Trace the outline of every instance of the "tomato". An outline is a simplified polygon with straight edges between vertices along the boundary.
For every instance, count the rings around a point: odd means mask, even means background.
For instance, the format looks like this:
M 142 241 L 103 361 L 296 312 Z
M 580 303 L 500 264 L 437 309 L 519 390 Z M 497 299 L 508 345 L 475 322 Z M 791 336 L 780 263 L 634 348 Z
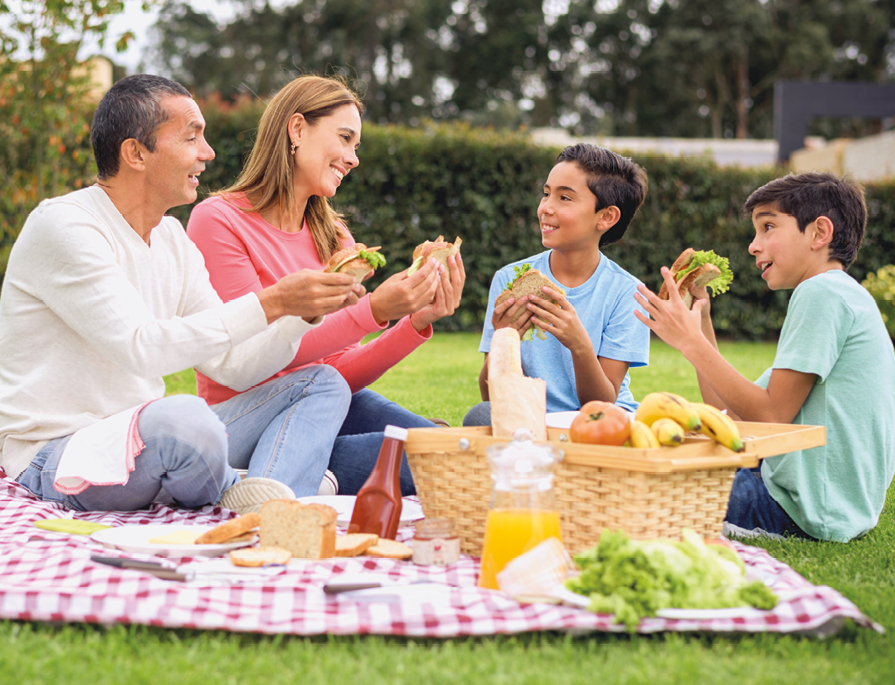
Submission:
M 570 428 L 569 436 L 572 442 L 581 443 L 622 446 L 629 437 L 631 430 L 631 423 L 627 412 L 614 404 L 608 402 L 592 401 L 585 404 L 573 421 Z

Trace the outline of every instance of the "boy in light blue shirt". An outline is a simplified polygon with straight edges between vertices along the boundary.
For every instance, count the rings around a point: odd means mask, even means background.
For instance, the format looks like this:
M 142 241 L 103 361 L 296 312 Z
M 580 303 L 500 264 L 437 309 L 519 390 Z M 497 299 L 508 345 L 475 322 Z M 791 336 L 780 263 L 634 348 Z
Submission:
M 463 425 L 490 425 L 490 411 L 487 381 L 489 345 L 495 328 L 512 327 L 522 336 L 536 323 L 546 334 L 526 336 L 520 347 L 524 375 L 546 380 L 548 412 L 573 411 L 592 399 L 612 402 L 632 411 L 638 406 L 629 389 L 629 368 L 648 364 L 649 334 L 634 317 L 634 295 L 639 281 L 601 253 L 600 247 L 620 240 L 647 194 L 646 171 L 631 161 L 609 150 L 588 144 L 579 144 L 563 149 L 547 179 L 537 213 L 546 251 L 499 269 L 492 282 L 480 350 L 486 354 L 479 380 L 483 403 L 472 407 Z M 515 268 L 527 263 L 566 290 L 565 296 L 547 287 L 542 291 L 556 302 L 530 295 L 517 300 L 510 298 L 495 307 L 497 297 L 515 277 Z
M 666 267 L 662 271 L 671 295 L 665 302 L 641 285 L 638 298 L 651 318 L 638 313 L 638 318 L 670 345 L 679 350 L 696 368 L 704 401 L 748 421 L 826 426 L 826 445 L 762 460 L 760 469 L 741 469 L 735 477 L 726 519 L 742 529 L 845 542 L 876 527 L 895 469 L 895 351 L 872 295 L 845 272 L 857 255 L 866 226 L 866 208 L 862 189 L 830 174 L 808 173 L 778 178 L 755 191 L 746 202 L 756 234 L 748 249 L 771 290 L 793 289 L 773 366 L 754 384 L 742 376 L 718 353 L 705 289 L 690 289 L 696 299 L 691 311 L 686 308 Z

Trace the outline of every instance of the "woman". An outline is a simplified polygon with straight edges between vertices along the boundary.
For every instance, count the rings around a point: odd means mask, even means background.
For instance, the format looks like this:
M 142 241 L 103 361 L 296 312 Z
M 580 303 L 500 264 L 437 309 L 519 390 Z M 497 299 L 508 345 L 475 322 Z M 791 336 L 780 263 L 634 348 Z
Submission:
M 334 196 L 344 177 L 359 164 L 357 150 L 360 143 L 363 105 L 358 95 L 341 79 L 306 75 L 293 80 L 272 99 L 261 118 L 256 141 L 246 166 L 234 184 L 194 207 L 188 225 L 188 234 L 203 253 L 213 286 L 225 301 L 262 289 L 287 274 L 302 269 L 322 270 L 333 252 L 355 243 L 342 217 L 333 210 L 327 198 Z M 378 455 L 384 426 L 431 427 L 435 425 L 365 387 L 432 336 L 431 323 L 454 312 L 460 300 L 466 276 L 460 256 L 450 259 L 449 271 L 432 261 L 410 276 L 406 271 L 392 276 L 355 305 L 328 316 L 320 326 L 306 334 L 294 361 L 274 378 L 313 364 L 325 363 L 339 370 L 353 392 L 350 408 L 333 449 L 329 470 L 335 473 L 342 493 L 354 494 L 362 486 Z M 216 408 L 239 393 L 197 373 L 199 394 Z M 402 493 L 411 494 L 415 491 L 405 458 L 401 475 Z M 366 334 L 385 329 L 382 335 L 362 347 L 359 343 Z

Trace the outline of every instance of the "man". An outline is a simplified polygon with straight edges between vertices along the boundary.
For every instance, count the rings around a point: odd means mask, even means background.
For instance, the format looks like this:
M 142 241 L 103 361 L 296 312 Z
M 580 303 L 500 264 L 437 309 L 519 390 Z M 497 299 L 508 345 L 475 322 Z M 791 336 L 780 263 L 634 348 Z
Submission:
M 215 154 L 204 138 L 204 119 L 188 92 L 173 80 L 137 74 L 118 81 L 100 102 L 93 120 L 92 140 L 98 171 L 97 185 L 42 202 L 30 215 L 12 251 L 0 299 L 0 467 L 40 499 L 59 501 L 74 510 L 134 510 L 161 498 L 190 508 L 216 502 L 239 512 L 256 510 L 266 499 L 316 493 L 350 401 L 350 389 L 336 371 L 321 365 L 297 371 L 291 385 L 274 396 L 259 396 L 225 427 L 204 401 L 192 396 L 165 397 L 163 376 L 192 366 L 234 389 L 245 390 L 271 376 L 294 358 L 303 334 L 321 322 L 323 315 L 356 303 L 365 290 L 348 275 L 301 271 L 260 292 L 223 304 L 210 285 L 202 258 L 176 219 L 164 215 L 170 208 L 197 200 L 198 176 Z M 228 462 L 228 450 L 235 445 L 248 454 L 250 477 L 241 481 Z

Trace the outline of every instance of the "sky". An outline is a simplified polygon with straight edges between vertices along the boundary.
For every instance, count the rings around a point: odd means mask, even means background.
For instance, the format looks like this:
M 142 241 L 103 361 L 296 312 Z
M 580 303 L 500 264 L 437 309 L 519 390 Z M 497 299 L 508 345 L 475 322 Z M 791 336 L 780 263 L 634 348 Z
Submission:
M 143 58 L 150 46 L 149 31 L 157 19 L 158 7 L 154 7 L 147 11 L 142 10 L 142 0 L 125 0 L 125 11 L 112 20 L 106 47 L 100 51 L 96 45 L 85 45 L 84 52 L 88 55 L 100 52 L 111 59 L 114 63 L 125 67 L 129 73 L 136 73 Z M 237 4 L 228 0 L 189 0 L 188 4 L 195 10 L 207 13 L 222 25 L 228 23 L 235 15 L 238 9 Z M 133 31 L 136 36 L 124 53 L 116 53 L 114 49 L 115 38 L 128 30 Z M 275 7 L 279 5 L 286 4 L 286 0 L 275 0 L 269 4 Z

